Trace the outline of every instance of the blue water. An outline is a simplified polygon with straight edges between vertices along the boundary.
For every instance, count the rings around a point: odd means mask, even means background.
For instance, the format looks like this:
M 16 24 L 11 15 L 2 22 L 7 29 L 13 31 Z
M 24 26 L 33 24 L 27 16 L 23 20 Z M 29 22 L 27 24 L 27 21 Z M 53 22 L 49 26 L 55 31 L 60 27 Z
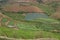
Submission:
M 25 15 L 25 20 L 32 20 L 38 18 L 48 18 L 48 15 L 41 13 L 27 13 L 26 17 Z

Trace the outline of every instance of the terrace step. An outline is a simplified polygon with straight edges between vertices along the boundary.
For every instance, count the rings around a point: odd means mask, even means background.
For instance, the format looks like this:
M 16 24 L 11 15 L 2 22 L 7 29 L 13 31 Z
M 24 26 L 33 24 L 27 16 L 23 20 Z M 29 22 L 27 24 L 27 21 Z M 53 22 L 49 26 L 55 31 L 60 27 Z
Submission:
M 0 36 L 1 39 L 13 40 L 59 40 L 55 38 L 44 38 L 32 39 L 22 39 L 10 38 L 4 36 Z
M 14 22 L 14 28 L 18 28 L 16 26 L 16 20 L 14 20 L 11 18 L 5 15 L 0 12 L 0 27 L 2 23 L 2 19 L 5 18 L 8 20 L 4 23 L 7 27 L 9 23 L 12 19 Z

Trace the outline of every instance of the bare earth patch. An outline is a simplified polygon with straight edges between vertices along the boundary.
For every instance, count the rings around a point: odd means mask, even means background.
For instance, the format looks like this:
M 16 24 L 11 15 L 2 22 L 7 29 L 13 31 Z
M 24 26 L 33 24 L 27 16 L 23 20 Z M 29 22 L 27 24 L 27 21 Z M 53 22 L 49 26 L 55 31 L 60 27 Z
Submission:
M 13 40 L 59 40 L 55 38 L 45 38 L 33 39 L 22 39 L 10 38 L 4 36 L 0 36 L 1 39 Z

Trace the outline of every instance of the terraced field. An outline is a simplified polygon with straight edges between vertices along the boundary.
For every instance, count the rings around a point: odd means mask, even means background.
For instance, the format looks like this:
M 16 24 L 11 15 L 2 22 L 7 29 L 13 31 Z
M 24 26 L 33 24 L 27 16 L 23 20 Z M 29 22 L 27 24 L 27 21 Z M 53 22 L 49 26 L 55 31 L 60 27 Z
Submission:
M 7 12 L 3 10 L 1 10 L 2 13 L 0 13 L 0 38 L 1 38 L 1 40 L 5 40 L 4 37 L 7 37 L 7 40 L 8 38 L 22 39 L 22 40 L 27 39 L 28 40 L 28 39 L 39 40 L 41 39 L 41 40 L 47 40 L 47 39 L 44 39 L 44 38 L 50 38 L 48 40 L 55 40 L 56 39 L 56 40 L 60 40 L 60 20 L 57 20 L 57 19 L 53 19 L 50 17 L 49 16 L 52 15 L 53 13 L 55 13 L 55 9 L 54 8 L 56 6 L 55 3 L 53 3 L 53 8 L 51 4 L 32 4 L 28 6 L 32 6 L 32 5 L 42 9 L 46 14 L 48 16 L 48 18 L 37 18 L 37 19 L 33 19 L 33 20 L 24 20 L 25 17 L 27 13 L 21 12 L 20 11 L 19 12 L 8 12 L 8 11 Z M 33 10 L 28 7 L 28 9 L 30 9 L 32 11 Z M 55 39 L 51 39 L 51 38 L 55 38 Z M 40 10 L 37 10 L 37 11 L 40 11 Z M 19 9 L 16 9 L 19 10 Z M 14 6 L 13 7 L 14 8 Z M 36 9 L 35 10 L 36 11 Z M 10 6 L 10 5 L 9 5 Z M 16 5 L 15 5 L 16 6 Z M 17 7 L 16 7 L 17 8 Z M 12 8 L 11 8 L 12 9 Z M 15 10 L 15 9 L 14 9 Z M 24 10 L 24 9 L 23 9 Z M 26 11 L 26 10 L 25 10 Z M 2 37 L 2 38 L 1 37 Z M 42 38 L 42 39 L 41 38 Z
M 31 21 L 21 21 L 20 19 L 18 22 L 16 19 L 13 18 L 15 16 L 11 17 L 10 16 L 9 17 L 8 16 L 6 17 L 6 14 L 1 14 L 1 16 L 5 16 L 5 17 L 2 18 L 1 20 L 1 22 L 3 22 L 3 24 L 5 23 L 6 24 L 7 23 L 7 25 L 9 25 L 9 26 L 4 26 L 4 25 L 2 25 L 2 27 L 0 27 L 0 36 L 7 36 L 7 37 L 11 37 L 11 38 L 24 38 L 24 39 L 32 38 L 33 39 L 33 38 L 57 38 L 57 39 L 60 39 L 60 36 L 59 35 L 60 35 L 60 33 L 59 33 L 59 26 L 60 26 L 60 24 L 59 21 L 53 19 L 35 19 L 35 20 L 31 20 Z M 16 27 L 10 27 L 10 26 L 13 26 L 14 24 L 16 25 Z M 7 22 L 7 18 L 9 21 L 11 21 L 10 23 L 9 22 Z M 55 29 L 56 31 L 54 31 Z M 18 17 L 18 14 L 17 14 Z M 16 24 L 15 24 L 16 21 Z M 13 18 L 13 19 L 12 18 Z M 10 20 L 9 19 L 10 19 Z M 18 28 L 18 29 L 17 29 Z

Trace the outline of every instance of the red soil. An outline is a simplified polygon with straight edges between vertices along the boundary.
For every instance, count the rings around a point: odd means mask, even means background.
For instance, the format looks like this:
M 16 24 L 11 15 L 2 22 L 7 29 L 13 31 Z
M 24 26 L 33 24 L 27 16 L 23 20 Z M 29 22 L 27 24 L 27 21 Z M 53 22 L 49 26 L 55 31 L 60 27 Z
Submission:
M 17 5 L 13 5 L 11 6 L 7 6 L 2 9 L 5 11 L 16 12 L 22 11 L 25 12 L 43 12 L 41 9 L 35 6 L 21 6 Z

